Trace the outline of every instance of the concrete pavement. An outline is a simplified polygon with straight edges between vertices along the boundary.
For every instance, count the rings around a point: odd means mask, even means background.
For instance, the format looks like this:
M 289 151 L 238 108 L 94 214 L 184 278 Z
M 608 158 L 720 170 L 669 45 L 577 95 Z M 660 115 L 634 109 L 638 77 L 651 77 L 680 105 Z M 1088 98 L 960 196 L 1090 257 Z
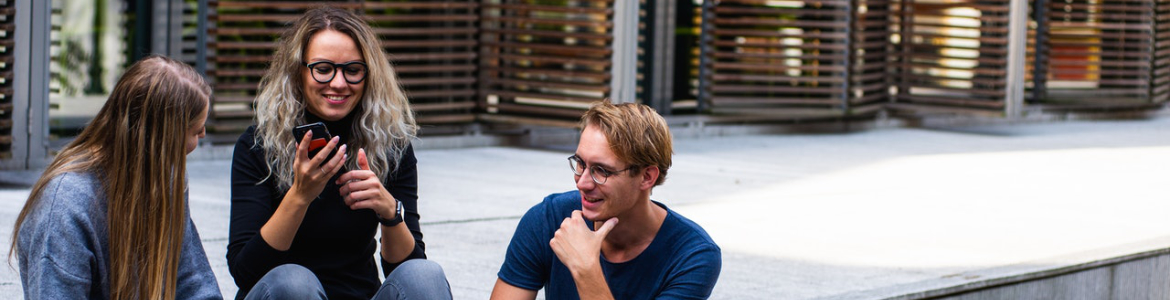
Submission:
M 713 299 L 879 299 L 983 282 L 994 277 L 1041 271 L 1155 249 L 1170 248 L 1170 197 L 1164 183 L 1170 171 L 1170 118 L 1128 121 L 1089 121 L 934 129 L 890 128 L 840 134 L 796 134 L 677 138 L 674 165 L 664 186 L 658 187 L 653 197 L 703 226 L 723 249 L 724 265 Z M 444 266 L 457 299 L 487 298 L 512 233 L 521 214 L 550 193 L 575 189 L 566 159 L 572 148 L 556 150 L 491 147 L 437 150 L 428 148 L 426 139 L 419 142 L 420 207 L 429 257 Z M 225 265 L 229 206 L 228 159 L 193 161 L 189 164 L 192 212 L 225 298 L 234 296 L 236 289 Z M 0 184 L 0 245 L 8 246 L 13 222 L 29 190 L 24 185 Z M 15 269 L 0 269 L 0 295 L 5 298 L 20 297 L 20 280 Z M 26 181 L 37 174 L 5 172 L 0 181 Z M 223 154 L 226 149 L 202 149 Z

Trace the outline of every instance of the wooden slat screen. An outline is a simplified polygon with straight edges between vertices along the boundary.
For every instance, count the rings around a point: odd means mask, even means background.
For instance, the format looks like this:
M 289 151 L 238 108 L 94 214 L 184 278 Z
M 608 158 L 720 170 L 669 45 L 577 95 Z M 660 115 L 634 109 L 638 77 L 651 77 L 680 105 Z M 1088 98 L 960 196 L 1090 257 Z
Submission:
M 476 79 L 478 4 L 474 1 L 360 1 L 324 2 L 218 1 L 211 1 L 209 10 L 208 75 L 213 78 L 217 100 L 211 127 L 218 132 L 238 132 L 252 122 L 253 112 L 252 105 L 258 83 L 272 54 L 276 39 L 283 30 L 306 10 L 323 5 L 331 5 L 353 10 L 366 19 L 380 36 L 420 123 L 426 132 L 430 125 L 474 122 Z
M 297 7 L 286 3 L 229 1 L 209 1 L 207 51 L 208 69 L 206 73 L 211 80 L 215 95 L 215 100 L 208 124 L 208 130 L 214 133 L 237 133 L 253 123 L 253 101 L 257 91 L 257 85 L 273 53 L 274 43 L 285 26 L 305 10 L 304 6 Z
M 1005 107 L 1008 44 L 1009 0 L 901 0 L 894 7 L 898 16 L 896 30 L 898 72 L 896 76 L 897 96 L 892 108 L 937 109 L 970 113 L 985 113 L 1003 115 Z
M 1048 1 L 1042 9 L 1046 12 L 1041 20 L 1047 28 L 1041 40 L 1048 42 L 1040 48 L 1041 67 L 1044 74 L 1041 98 L 1032 100 L 1047 103 L 1061 103 L 1126 104 L 1147 102 L 1157 95 L 1164 100 L 1166 90 L 1154 87 L 1166 81 L 1167 76 L 1158 76 L 1154 66 L 1158 64 L 1155 39 L 1156 2 L 1165 2 L 1152 0 L 1129 0 L 1095 1 L 1078 0 L 1074 1 Z M 1037 33 L 1032 29 L 1030 40 L 1035 43 Z M 1035 68 L 1035 58 L 1033 58 L 1029 68 Z M 1036 51 L 1029 51 L 1029 55 L 1035 57 Z
M 890 0 L 854 0 L 851 39 L 851 53 L 852 59 L 849 72 L 850 76 L 849 89 L 849 108 L 851 113 L 856 114 L 869 112 L 880 108 L 880 103 L 887 103 L 891 98 L 890 87 L 893 82 L 889 70 L 891 66 L 890 57 L 893 53 L 893 46 L 890 42 L 893 6 Z
M 850 38 L 852 3 L 847 0 L 772 1 L 728 0 L 709 5 L 710 11 L 704 25 L 708 74 L 702 92 L 714 113 L 749 114 L 763 114 L 786 117 L 814 117 L 841 116 L 848 113 L 848 82 L 860 80 L 863 85 L 877 81 L 848 76 L 851 59 Z M 858 45 L 867 48 L 874 39 L 866 39 Z M 851 36 L 868 36 L 863 31 Z
M 1151 100 L 1156 103 L 1163 102 L 1170 100 L 1170 0 L 1157 0 L 1154 5 L 1155 9 L 1155 14 L 1153 66 L 1151 89 Z
M 199 48 L 205 46 L 198 43 L 198 7 L 198 0 L 184 0 L 181 7 L 181 19 L 180 48 L 181 54 L 175 58 L 193 66 L 197 65 L 198 57 L 197 52 Z
M 13 147 L 14 91 L 14 72 L 15 22 L 15 1 L 4 1 L 0 6 L 0 159 L 8 159 L 13 157 Z
M 484 120 L 564 126 L 573 126 L 590 102 L 608 97 L 610 93 L 613 19 L 613 0 L 571 1 L 567 4 L 550 4 L 546 1 L 514 0 L 484 1 L 481 7 L 481 39 L 479 71 L 479 92 L 488 114 L 483 116 Z
M 469 123 L 475 120 L 473 110 L 476 105 L 476 91 L 477 83 L 476 68 L 479 12 L 478 1 L 405 1 L 383 2 L 366 1 L 364 8 L 371 24 L 377 28 L 410 100 L 412 109 L 416 111 L 419 124 Z

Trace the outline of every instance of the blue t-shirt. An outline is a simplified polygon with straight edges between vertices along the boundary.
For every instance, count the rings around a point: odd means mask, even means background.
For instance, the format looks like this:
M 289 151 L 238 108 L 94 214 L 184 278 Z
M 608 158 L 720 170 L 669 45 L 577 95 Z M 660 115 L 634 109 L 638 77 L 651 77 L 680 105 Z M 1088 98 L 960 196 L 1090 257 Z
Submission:
M 602 256 L 600 260 L 602 269 L 613 296 L 617 299 L 705 299 L 709 297 L 721 271 L 721 250 L 701 227 L 658 202 L 653 203 L 667 210 L 667 216 L 651 244 L 639 255 L 630 261 L 622 263 L 610 263 Z M 571 215 L 572 211 L 581 209 L 580 194 L 576 190 L 549 196 L 529 210 L 520 221 L 509 245 L 504 263 L 498 274 L 498 278 L 511 285 L 530 290 L 545 288 L 546 299 L 579 299 L 575 283 L 568 268 L 562 264 L 550 247 L 549 242 L 563 220 Z

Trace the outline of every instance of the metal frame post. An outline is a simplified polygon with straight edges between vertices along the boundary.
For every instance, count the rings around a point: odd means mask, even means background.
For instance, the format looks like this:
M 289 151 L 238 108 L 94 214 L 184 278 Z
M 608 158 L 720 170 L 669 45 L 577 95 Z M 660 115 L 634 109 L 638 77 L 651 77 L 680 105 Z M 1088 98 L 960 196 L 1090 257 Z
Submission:
M 653 108 L 661 115 L 666 116 L 671 114 L 672 110 L 674 74 L 675 50 L 675 37 L 677 0 L 645 0 L 643 5 L 645 13 L 644 21 L 643 44 L 644 54 L 641 62 L 644 67 L 642 80 L 643 98 L 644 103 Z
M 197 41 L 195 63 L 196 70 L 205 77 L 206 77 L 208 67 L 207 60 L 208 22 L 208 13 L 209 5 L 208 0 L 198 0 L 197 15 L 197 30 L 196 37 Z
M 179 0 L 166 0 L 157 2 L 150 9 L 154 12 L 149 16 L 151 25 L 150 32 L 151 37 L 150 53 L 155 54 L 162 54 L 177 60 L 182 60 L 182 50 L 181 46 L 182 36 L 182 7 L 183 3 Z
M 1034 41 L 1033 68 L 1033 77 L 1032 98 L 1033 102 L 1041 102 L 1046 96 L 1046 88 L 1049 56 L 1048 58 L 1048 35 L 1049 33 L 1047 11 L 1048 13 L 1047 0 L 1035 0 L 1032 9 L 1034 14 L 1033 17 L 1037 25 L 1035 31 Z
M 848 116 L 852 114 L 850 102 L 852 93 L 851 86 L 853 75 L 856 73 L 857 61 L 856 53 L 852 50 L 857 46 L 857 37 L 853 35 L 857 24 L 854 22 L 858 7 L 857 0 L 852 0 L 847 3 L 846 13 L 843 21 L 848 25 L 845 27 L 846 45 L 844 52 L 845 59 L 844 63 L 845 65 L 844 80 L 841 87 L 842 93 L 840 107 L 843 116 Z
M 12 129 L 13 141 L 12 147 L 13 159 L 1 162 L 0 167 L 7 169 L 34 169 L 46 166 L 49 160 L 48 133 L 48 112 L 49 108 L 48 93 L 49 72 L 48 67 L 50 18 L 51 6 L 49 1 L 15 0 L 16 13 L 14 20 L 14 73 L 13 125 Z
M 612 51 L 611 85 L 610 102 L 617 103 L 636 102 L 637 43 L 638 1 L 614 1 L 614 19 Z
M 1009 31 L 1007 77 L 1005 96 L 1005 114 L 1010 120 L 1022 117 L 1025 96 L 1024 71 L 1026 62 L 1027 22 L 1028 5 L 1027 0 L 1010 0 L 1009 5 Z
M 713 28 L 712 22 L 714 17 L 713 12 L 716 1 L 703 1 L 700 11 L 700 34 L 697 42 L 699 50 L 699 63 L 698 90 L 696 94 L 697 105 L 697 109 L 699 113 L 709 112 L 710 108 L 710 87 L 713 70 L 711 68 L 713 62 L 709 55 L 713 51 L 712 46 L 713 42 L 711 37 Z

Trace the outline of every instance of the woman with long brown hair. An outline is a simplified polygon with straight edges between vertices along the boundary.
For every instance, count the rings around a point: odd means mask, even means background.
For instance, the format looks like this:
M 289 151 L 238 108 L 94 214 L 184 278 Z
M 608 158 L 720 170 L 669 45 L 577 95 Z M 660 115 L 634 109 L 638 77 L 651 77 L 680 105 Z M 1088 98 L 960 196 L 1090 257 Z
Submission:
M 11 253 L 18 254 L 24 297 L 29 299 L 222 299 L 221 294 L 187 207 L 186 157 L 204 135 L 211 91 L 201 76 L 189 65 L 161 56 L 151 56 L 136 63 L 123 74 L 104 105 L 89 125 L 59 153 L 33 187 L 30 195 L 16 222 Z
M 412 111 L 376 34 L 364 20 L 348 10 L 325 7 L 308 11 L 281 35 L 274 57 L 260 83 L 256 111 L 256 125 L 247 129 L 237 142 L 233 157 L 230 238 L 227 251 L 228 267 L 239 289 L 237 299 L 451 299 L 450 287 L 440 266 L 427 260 L 419 223 L 416 158 L 410 145 L 417 128 Z M 331 136 L 323 136 L 325 130 L 296 132 L 298 125 L 319 123 Z M 309 154 L 314 138 L 324 145 L 316 154 Z M 381 261 L 384 281 L 380 283 L 377 261 Z

